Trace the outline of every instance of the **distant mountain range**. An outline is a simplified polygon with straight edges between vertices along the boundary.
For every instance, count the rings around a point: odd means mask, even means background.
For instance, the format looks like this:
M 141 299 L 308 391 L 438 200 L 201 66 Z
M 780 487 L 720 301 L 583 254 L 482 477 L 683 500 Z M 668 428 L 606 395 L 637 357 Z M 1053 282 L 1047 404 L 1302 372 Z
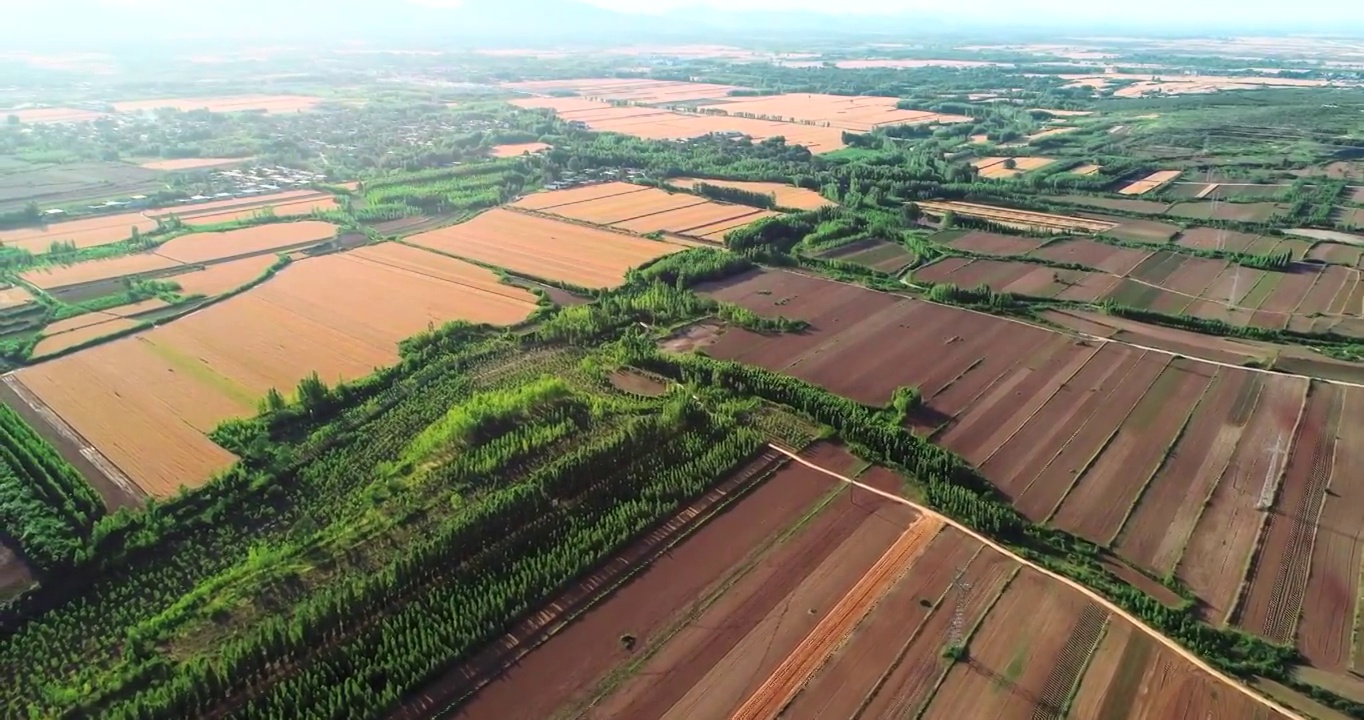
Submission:
M 1194 31 L 1185 22 L 1199 6 L 1187 6 L 1180 0 L 1151 0 L 1139 6 L 1095 5 L 1084 15 L 1058 11 L 1056 2 L 1046 2 L 1052 12 L 1039 12 L 1013 0 L 981 0 L 966 9 L 938 6 L 933 11 L 909 10 L 878 15 L 839 14 L 836 2 L 828 12 L 746 12 L 696 8 L 649 15 L 616 12 L 574 0 L 386 0 L 210 0 L 25 0 L 5 10 L 0 42 L 21 47 L 40 42 L 81 45 L 103 42 L 126 46 L 158 40 L 192 39 L 215 40 L 247 39 L 286 42 L 291 39 L 372 40 L 451 41 L 498 44 L 552 40 L 568 43 L 611 42 L 627 44 L 674 38 L 713 42 L 736 33 L 769 37 L 798 34 L 874 34 L 901 39 L 975 31 L 1076 33 L 1083 27 L 1108 34 Z M 1328 23 L 1327 29 L 1339 33 L 1364 21 L 1364 10 L 1343 8 L 1336 0 L 1302 0 L 1289 4 L 1274 0 L 1242 0 L 1236 14 L 1215 28 L 1222 32 L 1303 29 L 1302 23 Z

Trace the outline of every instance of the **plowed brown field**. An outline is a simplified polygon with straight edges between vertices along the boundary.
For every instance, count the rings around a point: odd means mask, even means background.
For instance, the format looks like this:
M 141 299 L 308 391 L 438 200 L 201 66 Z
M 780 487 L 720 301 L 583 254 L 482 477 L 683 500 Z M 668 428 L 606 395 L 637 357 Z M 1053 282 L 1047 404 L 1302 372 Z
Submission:
M 586 287 L 610 287 L 623 282 L 626 271 L 635 266 L 683 249 L 678 246 L 505 210 L 497 209 L 483 214 L 465 223 L 411 237 L 406 240 L 412 244 L 507 268 L 515 272 L 567 282 Z
M 98 281 L 154 272 L 180 266 L 180 262 L 152 253 L 141 253 L 131 255 L 88 261 L 71 265 L 57 266 L 25 272 L 20 276 L 26 281 L 43 290 L 51 290 Z

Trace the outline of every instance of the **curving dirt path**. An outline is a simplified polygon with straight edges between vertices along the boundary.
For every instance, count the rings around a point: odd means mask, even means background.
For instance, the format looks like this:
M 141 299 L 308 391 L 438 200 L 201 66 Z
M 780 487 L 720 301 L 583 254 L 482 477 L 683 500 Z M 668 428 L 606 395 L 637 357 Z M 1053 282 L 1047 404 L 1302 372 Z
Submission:
M 1307 720 L 1302 716 L 1259 694 L 1213 667 L 1175 641 L 1152 629 L 1140 620 L 1098 593 L 1074 580 L 1058 574 L 1015 554 L 1007 548 L 948 517 L 896 495 L 882 491 L 821 467 L 772 444 L 772 448 L 795 461 L 846 483 L 914 508 L 925 516 L 919 522 L 935 518 L 945 524 L 953 527 L 1007 557 L 1077 591 L 1115 615 L 1121 617 L 1150 636 L 1193 665 L 1283 717 L 1292 720 Z M 732 720 L 750 717 L 737 713 Z

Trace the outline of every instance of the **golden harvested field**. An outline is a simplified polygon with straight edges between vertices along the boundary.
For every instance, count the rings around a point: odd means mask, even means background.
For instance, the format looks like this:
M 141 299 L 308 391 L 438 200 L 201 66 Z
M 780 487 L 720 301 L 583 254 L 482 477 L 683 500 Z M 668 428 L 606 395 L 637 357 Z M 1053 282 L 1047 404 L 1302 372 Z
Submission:
M 95 339 L 111 335 L 136 327 L 137 321 L 124 318 L 106 317 L 102 321 L 56 334 L 49 334 L 45 328 L 43 338 L 36 344 L 31 357 L 36 360 Z
M 610 225 L 690 206 L 709 204 L 705 198 L 683 192 L 671 193 L 655 188 L 647 188 L 639 192 L 634 192 L 588 201 L 556 206 L 547 211 L 551 214 L 601 225 Z
M 843 148 L 842 129 L 747 118 L 682 113 L 639 107 L 614 107 L 606 103 L 576 98 L 529 98 L 511 101 L 517 107 L 552 109 L 565 120 L 582 122 L 595 131 L 620 133 L 648 139 L 679 140 L 700 137 L 711 133 L 738 132 L 758 141 L 777 136 L 784 137 L 789 145 L 803 145 L 814 153 L 826 153 Z
M 527 153 L 536 153 L 549 149 L 553 146 L 543 143 L 533 142 L 531 143 L 525 143 L 501 145 L 496 146 L 492 149 L 491 153 L 493 157 L 498 158 L 517 157 Z
M 1117 223 L 1012 209 L 981 204 L 960 202 L 918 201 L 917 205 L 924 211 L 939 215 L 949 211 L 962 216 L 979 218 L 1010 227 L 1021 229 L 1036 229 L 1095 233 L 1107 231 L 1117 226 Z
M 318 221 L 299 221 L 301 222 L 265 224 L 225 232 L 195 233 L 178 237 L 163 244 L 156 249 L 156 254 L 186 264 L 193 264 L 302 246 L 330 239 L 336 235 L 338 228 L 330 223 Z
M 19 371 L 22 381 L 151 495 L 172 495 L 181 483 L 197 487 L 234 459 L 203 435 L 225 419 L 255 413 L 256 402 L 271 386 L 288 393 L 313 370 L 329 382 L 359 377 L 396 360 L 399 340 L 453 319 L 506 324 L 522 320 L 536 308 L 536 298 L 526 291 L 498 283 L 492 272 L 437 254 L 396 244 L 376 246 L 300 261 L 280 272 L 272 282 L 152 330 Z
M 156 229 L 156 221 L 137 213 L 123 213 L 55 223 L 43 226 L 0 231 L 0 242 L 3 246 L 19 248 L 35 254 L 46 253 L 55 241 L 73 241 L 77 248 L 86 248 L 116 243 L 130 238 L 134 227 L 140 232 L 147 232 Z
M 1141 180 L 1133 182 L 1119 190 L 1118 194 L 1129 195 L 1141 195 L 1152 191 L 1177 178 L 1183 172 L 1179 170 L 1156 171 Z
M 149 252 L 124 256 L 83 262 L 72 265 L 52 267 L 25 272 L 20 276 L 26 281 L 42 290 L 52 290 L 97 281 L 151 272 L 177 266 L 182 263 Z
M 267 254 L 224 262 L 212 265 L 204 269 L 192 271 L 162 278 L 164 281 L 173 282 L 180 286 L 182 295 L 191 296 L 195 295 L 216 296 L 239 288 L 257 279 L 277 261 L 273 255 Z
M 811 210 L 835 204 L 815 191 L 778 183 L 734 181 L 708 179 L 682 178 L 670 178 L 667 183 L 679 187 L 692 188 L 698 183 L 734 188 L 765 194 L 772 194 L 776 196 L 777 206 L 801 210 Z
M 981 177 L 988 179 L 1000 179 L 1011 178 L 1023 173 L 1042 168 L 1055 162 L 1053 158 L 1033 157 L 988 157 L 975 160 L 970 163 L 977 168 Z M 1007 163 L 1011 158 L 1014 162 L 1014 168 L 1006 167 Z
M 181 158 L 177 159 L 157 160 L 142 163 L 138 166 L 146 169 L 162 171 L 173 171 L 219 167 L 248 162 L 254 158 Z
M 735 99 L 722 103 L 705 106 L 705 110 L 721 110 L 731 114 L 751 114 L 762 118 L 790 122 L 811 122 L 826 123 L 833 127 L 861 132 L 867 132 L 878 127 L 893 125 L 935 123 L 946 124 L 972 122 L 970 117 L 896 108 L 898 98 L 870 96 L 843 96 L 799 93 Z
M 0 290 L 0 310 L 7 310 L 23 306 L 33 301 L 33 296 L 27 289 L 21 286 L 11 286 Z
M 198 375 L 192 359 L 179 371 L 163 359 L 146 339 L 148 332 L 93 347 L 58 359 L 19 370 L 16 378 L 149 494 L 160 498 L 173 495 L 181 484 L 196 487 L 235 461 L 235 457 L 205 436 L 223 419 L 255 412 L 255 405 L 244 397 L 235 400 Z
M 559 280 L 586 287 L 610 287 L 622 283 L 627 270 L 648 261 L 681 250 L 680 246 L 630 236 L 607 230 L 591 228 L 502 209 L 494 209 L 464 223 L 417 235 L 407 239 L 408 243 L 480 261 L 529 275 Z
M 763 210 L 756 213 L 702 227 L 691 229 L 687 234 L 718 242 L 722 242 L 725 234 L 729 231 L 765 218 L 777 216 L 781 213 Z
M 1085 164 L 1066 171 L 1072 174 L 1086 176 L 1094 174 L 1102 170 L 1102 166 L 1093 164 Z
M 117 112 L 124 113 L 148 112 L 165 108 L 172 108 L 184 112 L 201 109 L 206 109 L 212 112 L 232 112 L 255 111 L 276 112 L 294 112 L 310 109 L 323 101 L 319 98 L 306 96 L 284 95 L 254 95 L 204 97 L 200 98 L 175 98 L 114 102 L 113 106 Z
M 643 103 L 670 103 L 727 97 L 736 86 L 702 83 L 620 78 L 590 79 L 581 79 L 504 83 L 505 87 L 531 93 L 575 92 L 584 97 Z
M 31 109 L 13 110 L 0 112 L 0 114 L 18 116 L 21 122 L 27 124 L 72 123 L 84 122 L 106 117 L 106 113 L 72 108 L 35 108 Z
M 512 206 L 531 210 L 544 211 L 561 206 L 631 193 L 643 192 L 647 187 L 621 182 L 608 182 L 561 190 L 537 192 L 523 197 L 512 204 Z
M 699 204 L 614 224 L 614 227 L 643 234 L 661 231 L 691 235 L 697 234 L 696 230 L 720 223 L 736 222 L 742 224 L 761 218 L 759 209 L 747 206 L 722 204 L 704 202 Z

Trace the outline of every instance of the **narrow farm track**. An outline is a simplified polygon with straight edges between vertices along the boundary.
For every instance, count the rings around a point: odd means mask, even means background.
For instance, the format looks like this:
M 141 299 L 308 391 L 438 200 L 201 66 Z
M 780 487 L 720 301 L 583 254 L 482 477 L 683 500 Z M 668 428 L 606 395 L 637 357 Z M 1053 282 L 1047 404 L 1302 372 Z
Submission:
M 871 611 L 885 593 L 928 547 L 931 540 L 946 524 L 942 517 L 926 516 L 918 519 L 896 541 L 767 679 L 732 716 L 733 720 L 773 720 L 845 641 L 857 626 Z M 812 469 L 823 470 L 811 464 Z
M 1140 620 L 1098 593 L 1078 582 L 1054 572 L 1014 553 L 1010 550 L 964 525 L 933 510 L 902 497 L 873 488 L 852 479 L 818 466 L 794 454 L 773 446 L 779 452 L 806 466 L 849 484 L 916 509 L 926 518 L 936 518 L 973 538 L 1007 557 L 1081 593 L 1113 614 L 1122 618 L 1196 667 L 1279 715 L 1294 720 L 1307 720 L 1303 716 L 1286 708 L 1274 701 L 1259 695 L 1249 688 L 1213 667 L 1181 645 L 1151 628 Z

